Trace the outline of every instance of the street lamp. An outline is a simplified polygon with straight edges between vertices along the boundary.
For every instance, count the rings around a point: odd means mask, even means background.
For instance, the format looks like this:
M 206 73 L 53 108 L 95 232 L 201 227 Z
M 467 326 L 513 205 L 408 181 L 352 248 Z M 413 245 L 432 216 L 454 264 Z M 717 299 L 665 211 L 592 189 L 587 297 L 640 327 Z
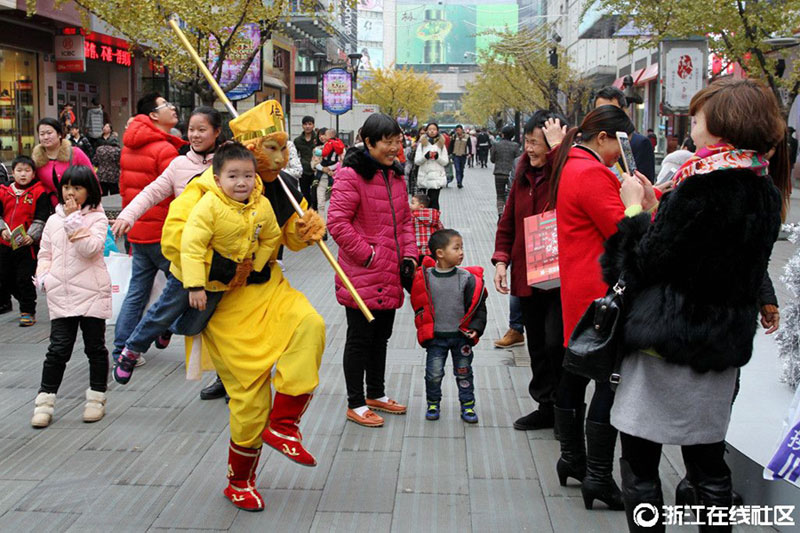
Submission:
M 361 53 L 352 53 L 347 55 L 350 60 L 350 64 L 352 72 L 353 80 L 353 84 L 356 85 L 357 80 L 357 76 L 360 64 L 362 57 L 363 57 Z
M 316 52 L 312 55 L 315 66 L 317 74 L 317 84 L 318 90 L 317 97 L 317 101 L 319 101 L 320 91 L 320 84 L 322 75 L 322 71 L 327 61 L 327 54 L 320 52 Z

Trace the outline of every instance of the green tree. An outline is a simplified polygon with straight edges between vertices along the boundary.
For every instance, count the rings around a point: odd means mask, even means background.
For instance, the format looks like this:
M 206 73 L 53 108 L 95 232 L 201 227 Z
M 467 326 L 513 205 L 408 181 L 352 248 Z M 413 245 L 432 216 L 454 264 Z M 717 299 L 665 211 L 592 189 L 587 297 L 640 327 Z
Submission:
M 426 74 L 415 72 L 410 66 L 399 69 L 389 67 L 382 69 L 376 69 L 372 71 L 372 78 L 360 83 L 356 95 L 359 102 L 378 106 L 382 112 L 396 118 L 402 117 L 415 118 L 423 122 L 429 116 L 433 109 L 441 86 Z
M 548 28 L 544 26 L 534 30 L 522 29 L 516 32 L 506 31 L 490 32 L 499 39 L 486 50 L 479 53 L 477 62 L 480 68 L 475 80 L 467 84 L 466 91 L 462 99 L 462 109 L 469 119 L 476 123 L 484 123 L 492 117 L 516 110 L 527 113 L 546 108 L 574 117 L 583 113 L 589 99 L 589 87 L 571 67 L 565 48 L 547 41 Z M 557 68 L 550 64 L 550 52 L 554 48 L 559 60 Z
M 786 113 L 800 90 L 800 62 L 794 60 L 792 68 L 781 77 L 777 75 L 778 61 L 788 59 L 787 54 L 794 49 L 787 48 L 781 49 L 768 40 L 773 38 L 792 37 L 800 26 L 800 0 L 781 0 L 777 1 L 755 0 L 706 0 L 702 2 L 693 0 L 594 0 L 590 5 L 595 4 L 608 12 L 621 16 L 623 21 L 632 21 L 636 27 L 646 29 L 650 36 L 639 38 L 631 44 L 635 47 L 652 47 L 667 39 L 707 36 L 710 51 L 730 62 L 738 62 L 749 77 L 757 78 L 766 82 L 781 103 Z
M 93 14 L 125 35 L 132 45 L 170 69 L 171 79 L 183 88 L 198 94 L 204 104 L 211 105 L 216 99 L 215 94 L 188 54 L 181 46 L 167 22 L 171 16 L 177 15 L 189 40 L 219 83 L 222 73 L 221 66 L 225 60 L 234 57 L 243 61 L 242 68 L 236 77 L 221 87 L 226 93 L 237 86 L 271 34 L 288 15 L 292 4 L 291 0 L 276 0 L 268 2 L 260 0 L 207 0 L 201 3 L 191 0 L 71 0 L 87 13 Z M 257 22 L 260 30 L 260 40 L 256 42 L 246 39 L 243 33 L 244 25 Z M 26 0 L 29 17 L 35 13 L 38 0 Z M 303 0 L 303 6 L 311 12 L 311 0 Z M 69 0 L 56 0 L 57 7 Z M 84 26 L 89 28 L 88 15 L 84 21 Z

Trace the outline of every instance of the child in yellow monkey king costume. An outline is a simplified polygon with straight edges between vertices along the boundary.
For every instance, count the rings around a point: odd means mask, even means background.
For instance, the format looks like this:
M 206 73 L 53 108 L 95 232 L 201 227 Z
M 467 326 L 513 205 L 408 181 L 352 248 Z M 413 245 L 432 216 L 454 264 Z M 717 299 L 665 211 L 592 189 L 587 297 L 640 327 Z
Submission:
M 263 270 L 248 274 L 259 281 L 226 291 L 202 335 L 187 340 L 187 373 L 190 377 L 202 370 L 216 369 L 229 396 L 231 442 L 229 448 L 228 471 L 229 484 L 223 494 L 237 507 L 251 511 L 261 511 L 265 503 L 255 487 L 255 474 L 263 442 L 284 454 L 287 458 L 306 466 L 316 466 L 315 458 L 304 448 L 298 425 L 318 383 L 318 373 L 325 342 L 325 323 L 303 294 L 291 287 L 276 262 L 277 246 Z M 282 109 L 277 101 L 266 101 L 229 122 L 235 138 L 254 153 L 264 188 L 263 193 L 269 200 L 281 231 L 281 243 L 292 251 L 299 251 L 320 240 L 325 232 L 325 225 L 317 213 L 308 209 L 294 178 L 281 171 L 288 159 Z M 188 184 L 184 192 L 172 202 L 162 235 L 162 251 L 170 262 L 180 261 L 180 235 L 189 212 L 213 182 L 213 175 L 207 171 Z M 298 217 L 277 179 L 280 174 L 305 212 L 303 219 Z M 270 383 L 273 369 L 275 393 L 273 402 Z

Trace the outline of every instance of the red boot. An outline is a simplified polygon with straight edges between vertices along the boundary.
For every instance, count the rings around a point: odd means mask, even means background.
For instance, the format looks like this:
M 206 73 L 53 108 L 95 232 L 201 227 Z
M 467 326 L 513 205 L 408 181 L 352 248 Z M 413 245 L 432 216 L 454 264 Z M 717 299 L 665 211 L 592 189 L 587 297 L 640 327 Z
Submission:
M 276 392 L 273 405 L 268 424 L 262 434 L 263 442 L 282 453 L 288 458 L 304 466 L 316 466 L 316 459 L 302 446 L 302 436 L 297 426 L 313 395 L 307 394 L 296 396 L 291 396 Z
M 256 471 L 261 450 L 242 447 L 231 441 L 229 449 L 228 472 L 229 485 L 224 490 L 223 494 L 237 507 L 247 511 L 262 511 L 264 507 L 264 502 L 262 497 L 256 489 L 255 484 Z

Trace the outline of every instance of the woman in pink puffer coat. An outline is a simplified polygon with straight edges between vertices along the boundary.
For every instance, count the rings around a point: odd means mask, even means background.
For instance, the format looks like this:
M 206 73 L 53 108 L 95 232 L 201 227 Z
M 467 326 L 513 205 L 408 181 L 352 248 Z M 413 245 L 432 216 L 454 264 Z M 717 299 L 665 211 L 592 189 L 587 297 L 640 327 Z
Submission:
M 348 397 L 347 418 L 361 425 L 375 427 L 383 425 L 384 420 L 370 409 L 403 415 L 407 408 L 385 395 L 384 386 L 385 363 L 388 340 L 391 336 L 396 309 L 402 306 L 404 298 L 402 282 L 412 281 L 415 269 L 417 252 L 413 226 L 402 168 L 396 162 L 396 155 L 402 147 L 402 131 L 394 119 L 384 114 L 372 114 L 360 129 L 365 148 L 353 148 L 346 154 L 342 167 L 336 174 L 328 215 L 328 230 L 339 246 L 339 263 L 375 317 L 375 322 L 368 323 L 337 276 L 336 281 L 337 300 L 345 307 L 348 326 L 343 361 Z M 367 390 L 364 396 L 365 375 Z
M 34 427 L 45 427 L 50 424 L 54 411 L 55 400 L 80 327 L 84 343 L 84 350 L 89 360 L 89 376 L 90 388 L 86 390 L 86 403 L 83 416 L 84 422 L 95 422 L 104 417 L 109 366 L 108 351 L 105 345 L 105 320 L 112 317 L 111 281 L 103 257 L 108 221 L 100 203 L 101 195 L 100 186 L 91 168 L 83 166 L 74 166 L 67 169 L 61 178 L 57 192 L 59 203 L 54 214 L 49 218 L 43 231 L 36 275 L 37 285 L 45 290 L 51 322 L 50 342 L 43 367 L 41 385 L 35 401 L 34 415 L 31 422 Z

